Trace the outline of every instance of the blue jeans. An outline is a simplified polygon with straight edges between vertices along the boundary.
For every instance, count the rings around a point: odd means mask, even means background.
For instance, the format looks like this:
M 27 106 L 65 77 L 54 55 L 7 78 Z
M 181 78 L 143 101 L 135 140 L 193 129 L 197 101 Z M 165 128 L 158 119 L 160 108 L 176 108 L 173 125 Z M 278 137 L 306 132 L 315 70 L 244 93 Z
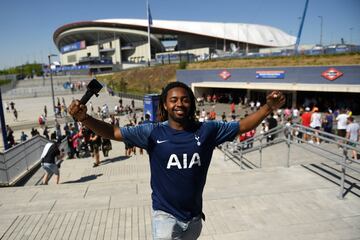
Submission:
M 195 217 L 191 220 L 186 222 L 181 221 L 177 219 L 172 215 L 163 211 L 159 210 L 153 210 L 152 215 L 152 234 L 154 240 L 169 240 L 173 239 L 190 240 L 197 239 L 200 235 L 202 228 L 202 221 L 201 216 Z

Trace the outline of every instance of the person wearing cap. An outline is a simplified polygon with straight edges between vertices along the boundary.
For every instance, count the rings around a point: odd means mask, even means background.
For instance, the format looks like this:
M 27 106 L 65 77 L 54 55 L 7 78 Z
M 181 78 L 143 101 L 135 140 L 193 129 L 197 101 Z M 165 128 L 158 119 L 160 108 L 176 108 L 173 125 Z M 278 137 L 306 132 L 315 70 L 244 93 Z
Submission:
M 310 127 L 311 119 L 311 115 L 312 115 L 310 111 L 310 109 L 311 108 L 307 107 L 306 106 L 305 111 L 301 116 L 301 122 L 302 126 L 309 128 Z M 305 141 L 309 141 L 309 135 L 307 134 L 308 130 L 307 129 L 303 136 Z
M 346 130 L 346 138 L 352 141 L 352 142 L 349 142 L 349 145 L 355 147 L 359 144 L 353 143 L 355 142 L 359 142 L 360 128 L 358 123 L 354 122 L 354 118 L 351 116 L 347 118 L 348 124 Z M 357 155 L 358 154 L 356 150 L 352 150 L 352 157 L 354 160 L 358 160 Z

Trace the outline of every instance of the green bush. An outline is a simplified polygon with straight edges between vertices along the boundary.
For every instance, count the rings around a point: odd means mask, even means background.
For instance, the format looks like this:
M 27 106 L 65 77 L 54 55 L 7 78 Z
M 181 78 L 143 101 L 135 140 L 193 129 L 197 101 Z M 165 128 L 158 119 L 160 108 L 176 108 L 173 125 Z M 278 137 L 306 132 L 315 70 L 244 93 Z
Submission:
M 186 69 L 187 67 L 187 62 L 183 61 L 182 60 L 179 64 L 179 67 L 177 68 L 182 69 Z

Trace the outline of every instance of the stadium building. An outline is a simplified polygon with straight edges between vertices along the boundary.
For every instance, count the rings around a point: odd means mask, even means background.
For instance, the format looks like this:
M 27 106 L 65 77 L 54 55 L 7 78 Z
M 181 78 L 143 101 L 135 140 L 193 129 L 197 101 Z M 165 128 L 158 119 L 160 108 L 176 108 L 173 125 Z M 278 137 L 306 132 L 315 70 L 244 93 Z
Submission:
M 294 45 L 296 38 L 274 27 L 254 24 L 177 21 L 153 20 L 150 30 L 150 36 L 151 58 L 160 61 L 167 61 L 171 58 L 178 58 L 185 55 L 188 60 L 205 59 L 214 55 L 229 52 L 241 54 L 249 51 L 250 48 L 252 52 L 265 48 L 284 47 Z M 148 20 L 132 19 L 109 19 L 105 20 L 87 21 L 71 23 L 60 27 L 54 32 L 53 39 L 60 53 L 60 58 L 62 65 L 90 65 L 104 69 L 111 68 L 117 66 L 124 68 L 129 64 L 145 63 L 150 59 L 147 28 Z

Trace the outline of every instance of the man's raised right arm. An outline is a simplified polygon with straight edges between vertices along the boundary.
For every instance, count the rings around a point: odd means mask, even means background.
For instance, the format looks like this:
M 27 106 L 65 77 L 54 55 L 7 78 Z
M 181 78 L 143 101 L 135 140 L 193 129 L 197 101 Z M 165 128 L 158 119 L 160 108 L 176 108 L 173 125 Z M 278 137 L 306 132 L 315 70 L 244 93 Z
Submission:
M 69 107 L 69 111 L 70 115 L 87 127 L 91 129 L 93 131 L 98 135 L 102 136 L 102 137 L 114 140 L 121 141 L 123 140 L 121 133 L 120 128 L 94 118 L 87 114 L 87 109 L 86 105 L 80 104 L 79 100 L 73 100 Z

